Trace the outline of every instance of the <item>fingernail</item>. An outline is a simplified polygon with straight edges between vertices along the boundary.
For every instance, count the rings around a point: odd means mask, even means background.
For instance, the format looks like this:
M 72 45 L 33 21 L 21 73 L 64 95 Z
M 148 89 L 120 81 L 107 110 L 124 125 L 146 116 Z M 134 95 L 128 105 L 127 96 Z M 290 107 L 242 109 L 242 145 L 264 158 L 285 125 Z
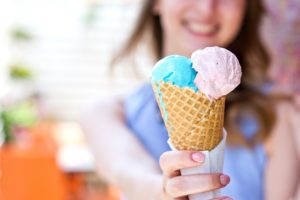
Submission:
M 197 162 L 202 162 L 200 163 L 204 162 L 205 158 L 205 155 L 203 153 L 199 152 L 194 152 L 196 153 L 192 153 L 192 159 Z
M 230 182 L 230 180 L 229 176 L 221 174 L 223 175 L 220 176 L 220 180 L 221 184 L 225 186 L 226 185 Z

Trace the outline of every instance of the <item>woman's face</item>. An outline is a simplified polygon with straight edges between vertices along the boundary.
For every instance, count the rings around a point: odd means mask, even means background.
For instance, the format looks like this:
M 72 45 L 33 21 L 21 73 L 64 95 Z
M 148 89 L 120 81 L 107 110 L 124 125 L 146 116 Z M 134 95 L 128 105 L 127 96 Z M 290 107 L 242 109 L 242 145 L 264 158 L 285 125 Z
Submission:
M 190 56 L 193 51 L 200 48 L 204 48 L 208 46 L 218 46 L 225 47 L 231 43 L 237 35 L 242 24 L 246 6 L 246 0 L 157 0 L 153 11 L 160 15 L 163 30 L 164 44 L 164 54 L 178 54 Z

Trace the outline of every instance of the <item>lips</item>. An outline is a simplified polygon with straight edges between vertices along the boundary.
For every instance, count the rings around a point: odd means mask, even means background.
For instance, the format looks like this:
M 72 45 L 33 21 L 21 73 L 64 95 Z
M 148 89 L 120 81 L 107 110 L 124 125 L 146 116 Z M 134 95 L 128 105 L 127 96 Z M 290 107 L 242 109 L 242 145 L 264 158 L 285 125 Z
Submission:
M 216 34 L 219 29 L 219 26 L 216 24 L 214 24 L 210 23 L 210 24 L 195 22 L 185 22 L 184 25 L 187 30 L 191 33 L 195 35 L 202 36 L 212 36 Z

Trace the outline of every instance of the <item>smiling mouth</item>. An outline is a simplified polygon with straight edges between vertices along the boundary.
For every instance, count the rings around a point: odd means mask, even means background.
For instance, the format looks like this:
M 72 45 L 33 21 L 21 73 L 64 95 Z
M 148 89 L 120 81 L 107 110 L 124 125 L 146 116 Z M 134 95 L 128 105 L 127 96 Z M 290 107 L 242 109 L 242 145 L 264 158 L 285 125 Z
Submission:
M 219 30 L 219 26 L 218 25 L 206 24 L 192 23 L 192 22 L 190 23 L 186 23 L 184 24 L 187 30 L 191 33 L 198 36 L 206 36 L 206 37 L 215 35 L 218 31 Z

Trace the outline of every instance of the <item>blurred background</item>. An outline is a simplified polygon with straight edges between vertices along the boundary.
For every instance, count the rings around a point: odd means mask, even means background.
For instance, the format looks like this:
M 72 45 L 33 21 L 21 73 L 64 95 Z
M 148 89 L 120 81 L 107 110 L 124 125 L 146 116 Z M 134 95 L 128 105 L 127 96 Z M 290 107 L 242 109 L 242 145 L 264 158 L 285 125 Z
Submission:
M 138 75 L 130 66 L 117 66 L 111 74 L 110 60 L 114 54 L 124 43 L 135 22 L 143 0 L 11 0 L 1 3 L 0 8 L 0 199 L 7 200 L 34 200 L 38 199 L 51 200 L 80 200 L 121 199 L 117 188 L 107 185 L 94 172 L 94 160 L 85 141 L 83 134 L 77 121 L 82 107 L 91 101 L 108 96 L 118 94 L 127 94 L 140 84 L 148 79 L 152 64 L 151 59 L 144 56 L 143 49 L 138 57 L 137 64 L 141 63 L 145 66 Z M 262 29 L 262 35 L 274 60 L 270 73 L 273 82 L 277 89 L 293 92 L 300 90 L 300 21 L 299 17 L 300 7 L 298 0 L 289 0 L 282 1 L 266 0 L 267 14 Z

